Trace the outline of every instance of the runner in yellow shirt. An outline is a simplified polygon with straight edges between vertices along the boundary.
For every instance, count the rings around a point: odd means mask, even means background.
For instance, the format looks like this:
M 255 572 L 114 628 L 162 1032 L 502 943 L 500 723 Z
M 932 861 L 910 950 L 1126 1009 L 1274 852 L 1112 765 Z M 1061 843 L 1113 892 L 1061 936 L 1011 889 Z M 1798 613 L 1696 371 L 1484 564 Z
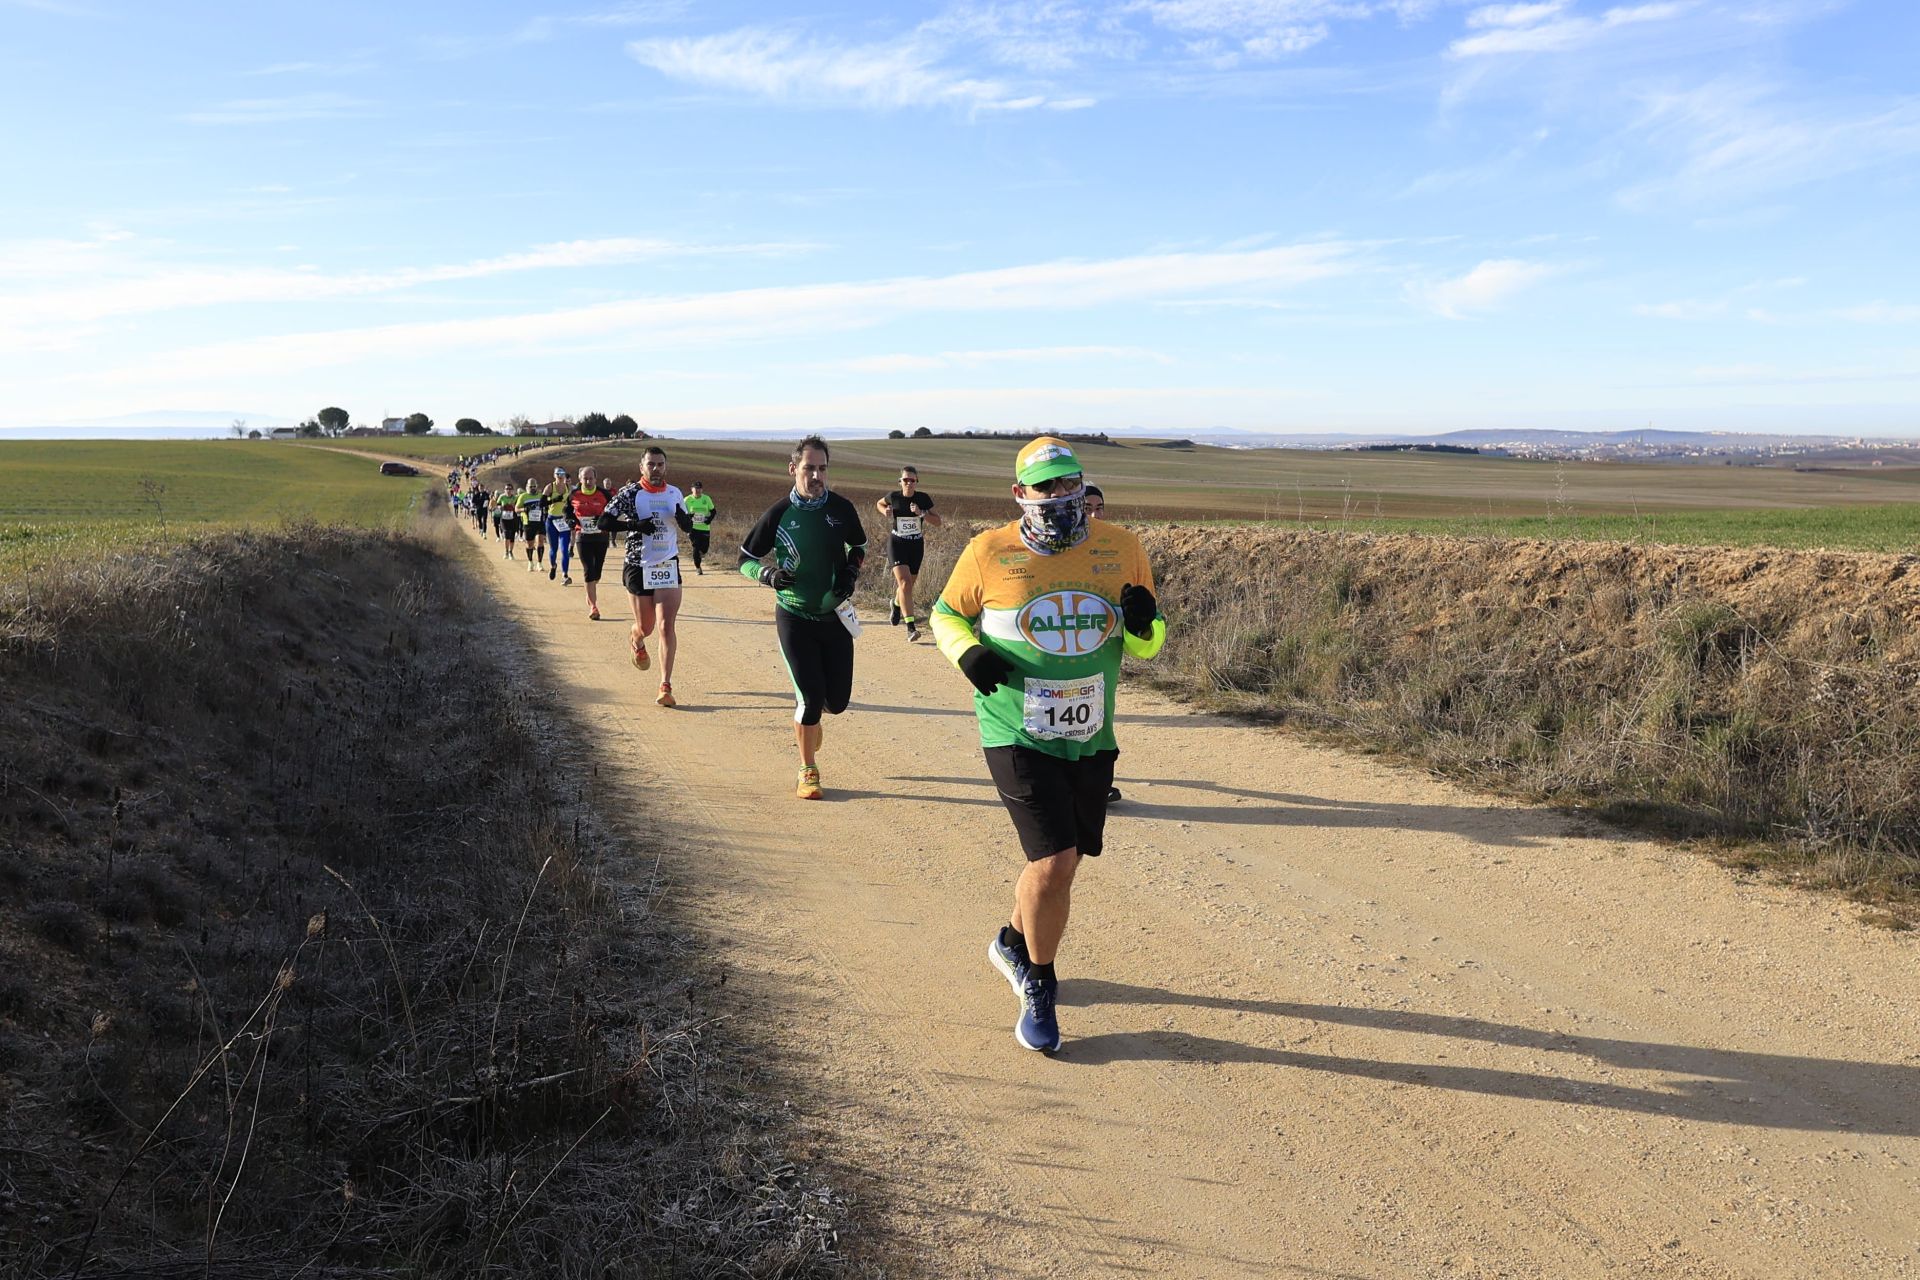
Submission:
M 1015 1037 L 1025 1048 L 1050 1053 L 1059 1047 L 1054 960 L 1068 921 L 1072 883 L 1080 860 L 1102 852 L 1106 804 L 1118 751 L 1112 724 L 1121 657 L 1152 658 L 1163 646 L 1167 630 L 1155 600 L 1152 570 L 1138 538 L 1119 525 L 1086 519 L 1082 467 L 1069 442 L 1042 436 L 1019 451 L 1012 491 L 1021 519 L 975 536 L 962 553 L 930 617 L 936 643 L 975 686 L 974 704 L 988 767 L 1028 859 L 1017 884 L 1011 920 L 990 942 L 988 957 L 1021 997 Z

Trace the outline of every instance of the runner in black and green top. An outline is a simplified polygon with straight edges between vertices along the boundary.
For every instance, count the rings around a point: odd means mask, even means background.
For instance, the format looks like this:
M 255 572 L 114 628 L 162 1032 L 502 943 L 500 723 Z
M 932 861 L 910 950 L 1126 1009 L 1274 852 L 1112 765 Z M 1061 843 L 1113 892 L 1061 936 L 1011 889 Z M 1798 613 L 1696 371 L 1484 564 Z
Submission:
M 538 562 L 545 562 L 545 528 L 548 497 L 536 487 L 536 481 L 530 477 L 524 483 L 524 488 L 516 498 L 516 504 L 521 518 L 522 534 L 525 539 L 528 572 L 535 572 Z
M 851 698 L 854 621 L 844 621 L 852 606 L 836 614 L 852 595 L 866 552 L 866 536 L 853 503 L 827 489 L 826 476 L 830 456 L 826 442 L 809 435 L 794 448 L 788 468 L 795 487 L 761 516 L 742 544 L 740 573 L 776 590 L 776 629 L 796 697 L 796 736 L 801 762 L 796 793 L 802 799 L 821 799 L 820 777 L 815 757 L 822 740 L 821 715 L 843 713 Z
M 703 559 L 709 549 L 712 526 L 718 510 L 713 499 L 705 493 L 703 481 L 695 480 L 691 486 L 691 494 L 683 500 L 683 506 L 693 521 L 689 536 L 696 574 L 704 576 Z

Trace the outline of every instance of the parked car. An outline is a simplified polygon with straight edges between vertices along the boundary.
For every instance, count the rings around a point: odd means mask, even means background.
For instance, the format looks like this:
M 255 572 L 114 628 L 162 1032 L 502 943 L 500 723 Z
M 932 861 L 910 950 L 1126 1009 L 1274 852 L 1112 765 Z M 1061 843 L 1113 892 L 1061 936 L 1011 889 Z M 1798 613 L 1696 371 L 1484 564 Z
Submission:
M 421 474 L 416 467 L 396 461 L 385 461 L 380 464 L 380 473 L 384 475 L 405 476 L 416 476 Z

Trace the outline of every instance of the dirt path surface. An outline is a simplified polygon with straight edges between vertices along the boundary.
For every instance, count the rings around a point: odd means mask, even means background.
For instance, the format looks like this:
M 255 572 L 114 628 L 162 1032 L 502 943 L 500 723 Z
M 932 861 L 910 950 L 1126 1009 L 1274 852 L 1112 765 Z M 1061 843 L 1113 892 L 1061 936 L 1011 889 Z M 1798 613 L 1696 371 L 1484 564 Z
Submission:
M 797 1109 L 829 1162 L 828 1176 L 858 1192 L 906 1270 L 942 1276 L 1739 1277 L 1920 1276 L 1920 939 L 1862 928 L 1848 905 L 1750 882 L 1682 853 L 1122 691 L 1120 785 L 1106 856 L 1083 867 L 1061 968 L 1062 1053 L 1050 1060 L 1014 1044 L 1015 999 L 983 954 L 1006 910 L 1021 858 L 980 756 L 965 683 L 934 649 L 880 623 L 859 639 L 854 707 L 825 731 L 825 804 L 793 800 L 792 699 L 776 652 L 769 592 L 727 571 L 692 579 L 682 617 L 677 711 L 652 705 L 658 675 L 628 665 L 626 601 L 611 560 L 602 623 L 588 622 L 583 595 L 504 561 L 488 540 L 494 582 L 607 750 L 602 785 L 633 787 L 632 810 L 667 834 L 730 974 L 736 1009 L 790 1054 Z

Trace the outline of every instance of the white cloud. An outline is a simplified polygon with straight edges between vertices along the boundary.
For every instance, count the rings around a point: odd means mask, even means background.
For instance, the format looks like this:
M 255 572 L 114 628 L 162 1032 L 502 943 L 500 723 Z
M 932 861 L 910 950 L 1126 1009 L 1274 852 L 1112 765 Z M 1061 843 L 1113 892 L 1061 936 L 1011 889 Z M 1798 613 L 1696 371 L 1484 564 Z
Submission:
M 798 25 L 756 26 L 700 36 L 641 40 L 628 45 L 635 60 L 673 79 L 805 105 L 851 105 L 877 109 L 947 105 L 973 110 L 1080 109 L 1093 104 L 1095 92 L 1047 79 L 1096 69 L 1107 71 L 1148 57 L 1221 70 L 1296 54 L 1327 40 L 1336 21 L 1362 21 L 1390 15 L 1407 22 L 1428 15 L 1441 0 L 1129 0 L 1103 7 L 1077 0 L 964 0 L 894 38 L 861 43 L 810 34 Z
M 1910 304 L 1892 304 L 1881 301 L 1835 310 L 1832 314 L 1838 318 L 1860 323 L 1879 324 L 1920 324 L 1920 305 Z
M 1635 314 L 1651 318 L 1681 321 L 1705 321 L 1736 315 L 1751 321 L 1765 323 L 1779 323 L 1782 317 L 1771 311 L 1753 306 L 1743 301 L 1756 295 L 1773 294 L 1800 288 L 1809 283 L 1804 276 L 1759 278 L 1733 289 L 1721 298 L 1695 298 L 1634 305 L 1632 309 Z
M 866 373 L 912 372 L 956 368 L 978 368 L 999 364 L 1071 363 L 1101 360 L 1168 365 L 1174 362 L 1163 353 L 1140 347 L 1091 345 L 979 350 L 946 351 L 935 354 L 893 354 L 856 357 L 816 367 Z
M 1242 56 L 1260 60 L 1270 60 L 1313 47 L 1329 38 L 1329 20 L 1366 18 L 1388 6 L 1345 0 L 1134 0 L 1128 9 L 1146 14 L 1156 25 L 1173 32 L 1203 39 L 1195 51 L 1223 67 L 1232 65 Z M 1238 48 L 1227 49 L 1203 43 L 1206 38 L 1233 42 Z
M 1477 10 L 1469 18 L 1469 25 L 1489 28 L 1482 34 L 1455 40 L 1448 48 L 1449 56 L 1457 59 L 1492 55 L 1567 51 L 1593 43 L 1618 29 L 1677 18 L 1691 7 L 1685 2 L 1643 4 L 1606 9 L 1597 19 L 1573 15 L 1560 17 L 1563 5 L 1551 4 L 1506 5 Z M 1485 20 L 1475 24 L 1474 18 L 1485 15 Z
M 49 341 L 48 327 L 89 326 L 114 317 L 236 303 L 275 303 L 385 294 L 426 285 L 532 271 L 615 265 L 676 258 L 793 253 L 810 247 L 798 244 L 693 244 L 644 238 L 609 238 L 544 244 L 528 250 L 464 263 L 331 274 L 311 268 L 221 268 L 146 264 L 111 255 L 106 241 L 28 241 L 0 244 L 0 279 L 67 276 L 84 281 L 72 288 L 0 295 L 0 340 L 35 332 Z
M 657 0 L 653 2 L 628 3 L 597 11 L 565 15 L 543 15 L 532 17 L 513 33 L 510 39 L 513 44 L 540 43 L 555 39 L 565 27 L 599 28 L 658 25 L 682 17 L 690 7 L 686 0 Z
M 760 288 L 683 296 L 650 296 L 557 311 L 262 337 L 168 353 L 113 375 L 120 380 L 187 381 L 240 367 L 258 375 L 434 352 L 541 348 L 600 349 L 660 348 L 867 327 L 910 314 L 1062 311 L 1188 296 L 1200 292 L 1297 286 L 1358 271 L 1362 244 L 1317 242 L 1239 253 L 1173 254 L 1090 261 L 1059 261 L 949 275 Z
M 738 400 L 636 415 L 644 428 L 670 430 L 764 430 L 770 422 L 795 431 L 844 428 L 850 423 L 964 429 L 990 424 L 1002 430 L 1106 430 L 1117 424 L 1189 432 L 1196 422 L 1232 422 L 1264 429 L 1302 412 L 1302 404 L 1325 399 L 1323 391 L 1298 386 L 1128 386 L 1106 382 L 1092 387 L 986 387 L 971 385 L 837 395 L 805 400 Z
M 633 25 L 647 25 L 670 21 L 684 16 L 691 7 L 690 0 L 632 0 L 605 9 L 571 16 L 564 20 L 581 25 L 607 27 Z
M 124 235 L 98 235 L 91 239 L 44 238 L 0 242 L 0 280 L 30 278 L 50 278 L 96 272 L 111 260 L 113 242 L 124 239 Z
M 1569 0 L 1546 0 L 1541 3 L 1522 3 L 1487 5 L 1474 10 L 1467 16 L 1466 25 L 1471 28 L 1528 26 L 1555 16 L 1567 8 Z
M 182 116 L 189 123 L 218 125 L 235 124 L 262 124 L 361 117 L 370 114 L 374 104 L 366 100 L 334 93 L 320 92 L 277 98 L 234 100 Z
M 990 3 L 961 4 L 921 25 L 918 34 L 976 48 L 991 62 L 1033 73 L 1058 73 L 1095 61 L 1123 60 L 1137 55 L 1146 43 L 1112 12 L 1098 13 L 1070 0 L 996 0 Z
M 1409 293 L 1415 300 L 1444 317 L 1455 319 L 1465 318 L 1468 314 L 1495 309 L 1522 292 L 1561 270 L 1558 266 L 1515 259 L 1491 259 L 1483 261 L 1461 276 L 1441 281 L 1408 285 Z
M 1905 97 L 1868 106 L 1853 103 L 1844 108 L 1778 104 L 1773 89 L 1746 81 L 1722 80 L 1687 91 L 1643 95 L 1643 112 L 1632 128 L 1653 145 L 1674 155 L 1679 166 L 1671 175 L 1638 183 L 1621 192 L 1622 202 L 1633 208 L 1668 199 L 1697 203 L 1724 202 L 1831 177 L 1920 154 L 1920 97 Z
M 1920 368 L 1908 361 L 1885 366 L 1843 365 L 1814 366 L 1788 369 L 1766 363 L 1740 363 L 1725 365 L 1699 366 L 1687 371 L 1687 381 L 1657 385 L 1678 386 L 1786 386 L 1818 384 L 1897 382 L 1920 379 Z
M 1046 96 L 1017 92 L 998 80 L 975 77 L 942 64 L 946 51 L 939 43 L 912 36 L 890 42 L 855 45 L 805 39 L 791 32 L 761 28 L 746 28 L 714 36 L 641 40 L 626 46 L 635 60 L 671 78 L 806 105 L 850 105 L 882 109 L 921 106 L 1014 110 L 1046 105 Z

